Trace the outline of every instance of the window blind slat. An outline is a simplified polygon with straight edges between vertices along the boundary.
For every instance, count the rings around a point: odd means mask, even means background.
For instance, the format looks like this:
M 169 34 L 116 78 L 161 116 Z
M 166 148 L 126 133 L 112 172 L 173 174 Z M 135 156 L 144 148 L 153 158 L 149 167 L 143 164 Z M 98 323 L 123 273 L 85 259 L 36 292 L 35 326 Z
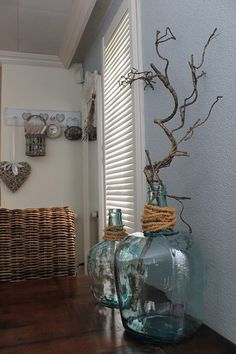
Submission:
M 119 128 L 120 124 L 123 123 L 124 125 L 125 121 L 127 123 L 133 124 L 132 113 L 132 107 L 128 107 L 126 111 L 122 112 L 114 112 L 113 119 L 111 116 L 111 120 L 109 120 L 108 124 L 105 125 L 105 128 L 108 129 L 112 128 L 113 126 L 118 124 L 117 129 L 122 130 L 122 128 Z
M 107 80 L 104 84 L 105 92 L 109 91 L 110 89 L 114 88 L 114 84 L 119 83 L 120 78 L 125 72 L 126 74 L 127 69 L 130 65 L 130 62 L 125 61 L 125 54 L 126 56 L 129 52 L 129 48 L 127 48 L 127 53 L 123 53 L 123 54 L 120 58 L 115 61 L 113 65 L 116 65 L 116 62 L 119 66 L 118 65 L 114 71 L 114 69 L 107 73 Z M 104 77 L 105 79 L 106 81 L 106 77 Z
M 109 159 L 106 159 L 105 162 L 107 165 L 107 171 L 110 171 L 113 167 L 114 163 L 117 162 L 123 158 L 124 160 L 133 159 L 133 153 L 134 152 L 130 151 L 128 152 L 127 152 L 121 155 L 119 159 L 119 156 L 114 156 Z M 123 165 L 123 169 L 125 169 L 126 168 L 125 163 L 124 161 Z
M 113 116 L 115 112 L 118 114 L 126 113 L 127 109 L 131 106 L 130 97 L 131 99 L 130 94 L 126 96 L 123 96 L 123 102 L 121 99 L 118 103 L 118 105 L 115 101 L 113 104 L 108 104 L 105 100 L 105 109 L 104 111 L 107 118 L 108 119 Z
M 105 77 L 107 77 L 111 78 L 111 76 L 110 75 L 115 72 L 118 68 L 120 69 L 125 61 L 126 64 L 127 60 L 127 55 L 125 54 L 129 53 L 129 38 L 127 33 L 127 36 L 125 36 L 121 38 L 120 39 L 121 44 L 116 51 L 113 52 L 109 61 L 105 61 L 106 69 L 107 69 L 106 72 Z M 114 70 L 114 69 L 114 64 L 116 68 L 116 70 Z
M 111 135 L 111 137 L 107 139 L 106 146 L 106 148 L 112 149 L 114 147 L 118 147 L 120 143 L 121 145 L 125 144 L 127 145 L 133 141 L 132 131 L 131 129 L 129 130 L 127 129 L 125 133 L 125 135 L 125 142 L 123 137 L 124 135 L 122 132 L 117 132 L 116 136 L 116 140 L 115 142 Z
M 125 139 L 129 132 L 132 131 L 133 131 L 132 120 L 123 120 L 120 122 L 118 121 L 112 125 L 107 129 L 107 138 L 113 138 L 113 141 L 120 136 L 120 132 L 124 131 L 123 132 L 124 138 Z M 106 143 L 105 144 L 106 146 Z
M 131 190 L 133 190 L 134 186 L 133 183 L 129 182 L 125 183 L 124 182 L 122 183 L 117 183 L 119 184 L 113 183 L 111 186 L 107 185 L 107 191 L 114 189 L 119 190 L 125 190 L 129 188 Z
M 131 183 L 133 182 L 132 175 L 131 177 L 121 178 L 123 177 L 119 178 L 116 178 L 108 180 L 108 181 L 106 180 L 107 185 L 118 184 L 127 183 Z
M 110 53 L 111 51 L 115 46 L 119 37 L 123 35 L 121 34 L 124 33 L 128 28 L 129 30 L 129 17 L 128 13 L 126 14 L 125 14 L 123 18 L 120 22 L 120 23 L 117 27 L 117 28 L 113 33 L 109 40 L 109 41 L 106 46 L 104 53 L 105 53 L 105 58 L 109 58 Z
M 117 139 L 117 143 L 116 144 L 114 143 L 115 144 L 110 144 L 109 148 L 110 152 L 116 152 L 117 154 L 117 150 L 122 151 L 122 149 L 126 148 L 126 149 L 131 146 L 133 147 L 132 145 L 133 139 L 132 141 L 132 136 L 129 140 L 127 137 L 126 141 L 122 141 L 120 137 L 120 141 L 119 139 Z M 108 145 L 107 146 L 108 148 Z
M 125 63 L 123 67 L 121 68 L 118 76 L 116 80 L 107 84 L 106 89 L 104 92 L 110 96 L 105 99 L 109 102 L 109 101 L 113 96 L 113 95 L 118 93 L 117 88 L 117 83 L 119 87 L 119 91 L 123 93 L 126 92 L 130 93 L 130 87 L 127 86 L 125 87 L 120 86 L 119 83 L 121 76 L 122 76 L 129 71 L 130 67 L 130 63 Z
M 114 196 L 116 197 L 117 195 L 122 196 L 132 196 L 133 198 L 132 190 L 109 190 L 111 191 L 107 191 L 108 198 L 109 197 L 114 197 Z
M 130 92 L 126 90 L 126 91 L 121 88 L 119 92 L 117 92 L 117 86 L 116 88 L 117 83 L 116 82 L 115 89 L 116 90 L 110 90 L 109 93 L 109 99 L 106 100 L 106 105 L 111 104 L 111 105 L 116 104 L 127 97 L 127 96 L 129 97 L 130 96 Z

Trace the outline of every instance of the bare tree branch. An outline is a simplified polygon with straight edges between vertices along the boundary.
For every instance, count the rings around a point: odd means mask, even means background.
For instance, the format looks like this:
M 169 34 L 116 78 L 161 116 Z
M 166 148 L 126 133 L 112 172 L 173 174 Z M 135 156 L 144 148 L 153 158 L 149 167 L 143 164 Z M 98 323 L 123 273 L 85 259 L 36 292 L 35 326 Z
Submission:
M 201 68 L 204 62 L 205 57 L 205 53 L 208 46 L 212 40 L 216 38 L 219 34 L 216 34 L 217 30 L 217 28 L 215 28 L 211 35 L 209 37 L 207 43 L 206 43 L 202 52 L 202 56 L 201 61 L 199 65 L 195 67 L 197 70 Z
M 197 70 L 198 70 L 202 67 L 204 63 L 206 50 L 211 41 L 219 34 L 216 35 L 217 28 L 215 28 L 213 32 L 209 37 L 203 49 L 201 57 L 201 61 L 199 65 L 197 67 L 194 63 L 194 57 L 195 56 L 191 55 L 191 61 L 188 63 L 191 71 L 192 78 L 193 88 L 192 92 L 189 97 L 185 98 L 184 101 L 183 105 L 181 105 L 179 109 L 181 124 L 176 128 L 172 130 L 172 133 L 182 128 L 183 127 L 185 122 L 186 108 L 191 105 L 195 103 L 198 97 L 197 85 L 200 78 L 206 75 L 206 74 L 203 70 L 201 74 L 197 75 Z
M 166 27 L 165 35 L 161 36 L 160 35 L 160 31 L 156 31 L 156 39 L 155 43 L 156 51 L 157 54 L 160 59 L 166 62 L 164 73 L 166 74 L 162 74 L 156 67 L 153 63 L 151 64 L 150 65 L 153 70 L 158 78 L 164 85 L 167 88 L 174 100 L 174 107 L 172 113 L 167 117 L 163 119 L 161 119 L 162 123 L 165 123 L 171 120 L 175 115 L 177 111 L 178 107 L 178 98 L 175 90 L 171 85 L 168 76 L 168 72 L 169 62 L 168 58 L 164 57 L 160 54 L 159 47 L 160 44 L 170 40 L 176 40 L 176 38 L 173 34 L 169 27 Z
M 168 77 L 164 76 L 156 67 L 154 64 L 149 65 L 151 66 L 159 80 L 161 81 L 170 93 L 173 98 L 174 102 L 174 107 L 171 114 L 170 115 L 163 119 L 161 119 L 162 123 L 165 123 L 169 121 L 175 116 L 178 109 L 178 98 L 175 90 L 171 85 L 169 81 Z
M 150 156 L 149 151 L 147 150 L 145 150 L 146 156 L 148 160 L 149 164 L 150 165 L 146 165 L 144 169 L 144 173 L 146 177 L 147 181 L 150 186 L 151 189 L 153 189 L 153 184 L 154 182 L 158 182 L 161 185 L 163 185 L 163 183 L 158 174 L 159 173 L 156 173 L 152 162 Z
M 153 83 L 154 85 L 155 83 L 155 81 L 153 80 L 155 77 L 151 71 L 147 71 L 139 72 L 137 69 L 133 68 L 132 68 L 130 72 L 127 74 L 123 76 L 122 75 L 119 82 L 119 86 L 125 86 L 129 85 L 131 88 L 132 83 L 135 81 L 139 80 L 143 80 L 145 84 L 144 90 L 145 89 L 148 87 L 148 86 L 152 88 L 153 91 L 154 89 Z
M 165 157 L 160 161 L 156 163 L 154 163 L 153 167 L 156 175 L 158 175 L 160 169 L 166 167 L 170 166 L 170 164 L 175 156 L 188 156 L 187 152 L 182 151 L 178 151 L 177 147 L 177 143 L 176 140 L 170 130 L 168 130 L 168 129 L 161 120 L 155 120 L 154 122 L 160 126 L 163 130 L 168 138 L 171 144 L 171 148 L 167 156 Z
M 165 118 L 162 119 L 162 122 L 165 123 L 171 120 L 175 115 L 178 109 L 178 98 L 175 90 L 170 83 L 168 76 L 168 72 L 169 60 L 161 55 L 159 51 L 159 44 L 167 41 L 172 39 L 177 40 L 168 26 L 164 35 L 159 37 L 161 31 L 156 31 L 156 40 L 155 45 L 157 54 L 159 58 L 166 62 L 165 69 L 165 74 L 162 73 L 154 64 L 150 64 L 151 68 L 153 69 L 154 73 L 150 71 L 139 72 L 134 68 L 126 75 L 121 77 L 119 84 L 122 86 L 130 85 L 131 86 L 134 81 L 139 80 L 143 80 L 145 84 L 145 88 L 149 86 L 154 89 L 153 83 L 155 83 L 154 79 L 157 78 L 162 82 L 173 98 L 174 102 L 174 107 L 171 114 Z
M 193 135 L 194 129 L 198 128 L 199 127 L 205 123 L 208 119 L 209 118 L 211 113 L 214 106 L 219 100 L 220 99 L 224 97 L 222 96 L 217 96 L 216 100 L 213 102 L 209 110 L 207 115 L 203 120 L 199 119 L 191 126 L 183 137 L 178 141 L 177 145 L 178 145 L 184 141 L 186 141 L 190 139 Z
M 191 105 L 196 101 L 198 96 L 197 87 L 198 80 L 196 76 L 196 71 L 193 64 L 193 55 L 191 58 L 191 64 L 190 62 L 188 63 L 190 68 L 191 72 L 193 87 L 192 91 L 190 95 L 184 99 L 184 101 L 183 105 L 180 106 L 179 111 L 181 124 L 176 128 L 172 130 L 172 134 L 173 133 L 183 127 L 185 122 L 186 108 Z
M 165 41 L 172 40 L 170 39 L 176 40 L 176 38 L 173 34 L 169 27 L 167 27 L 166 30 L 165 34 L 163 36 L 159 37 L 160 33 L 160 31 L 157 31 L 156 34 L 156 43 L 155 41 L 156 51 L 159 58 L 166 62 L 165 71 L 165 75 L 168 80 L 168 72 L 169 60 L 161 55 L 159 51 L 159 44 L 162 43 L 167 42 Z M 167 39 L 167 37 L 169 34 L 170 36 Z
M 214 106 L 223 96 L 217 96 L 217 97 L 210 107 L 207 116 L 203 119 L 197 119 L 194 124 L 190 127 L 179 141 L 176 140 L 174 133 L 184 127 L 186 120 L 186 110 L 198 100 L 198 81 L 207 74 L 202 69 L 199 74 L 199 69 L 201 69 L 204 63 L 206 51 L 211 41 L 219 34 L 216 34 L 217 28 L 212 32 L 202 50 L 200 64 L 196 66 L 193 54 L 191 56 L 188 65 L 190 70 L 192 82 L 192 88 L 189 96 L 185 98 L 183 103 L 178 109 L 178 96 L 170 81 L 168 76 L 169 60 L 160 53 L 160 44 L 164 43 L 170 40 L 176 40 L 176 38 L 168 26 L 166 28 L 165 32 L 162 36 L 160 31 L 156 31 L 156 38 L 155 45 L 158 58 L 165 62 L 164 74 L 152 63 L 150 65 L 152 71 L 146 71 L 140 72 L 134 68 L 127 75 L 122 77 L 119 84 L 123 86 L 130 85 L 130 87 L 135 80 L 143 80 L 145 84 L 145 88 L 149 86 L 154 89 L 155 80 L 156 78 L 161 81 L 172 97 L 174 102 L 174 106 L 171 113 L 167 117 L 154 119 L 154 123 L 158 125 L 163 130 L 171 145 L 169 152 L 163 159 L 157 162 L 152 162 L 148 150 L 146 152 L 148 163 L 144 169 L 144 171 L 147 181 L 152 189 L 152 183 L 157 182 L 163 185 L 163 182 L 159 176 L 160 168 L 169 167 L 175 156 L 189 156 L 186 151 L 179 150 L 179 144 L 188 140 L 193 136 L 194 130 L 204 124 L 209 118 L 212 112 Z M 179 110 L 180 123 L 177 127 L 171 130 L 167 128 L 166 123 L 173 119 L 176 115 Z M 182 216 L 184 208 L 183 200 L 190 198 L 182 197 L 168 196 L 177 200 L 182 206 L 180 214 L 180 218 L 188 227 L 191 233 L 191 226 L 184 220 Z

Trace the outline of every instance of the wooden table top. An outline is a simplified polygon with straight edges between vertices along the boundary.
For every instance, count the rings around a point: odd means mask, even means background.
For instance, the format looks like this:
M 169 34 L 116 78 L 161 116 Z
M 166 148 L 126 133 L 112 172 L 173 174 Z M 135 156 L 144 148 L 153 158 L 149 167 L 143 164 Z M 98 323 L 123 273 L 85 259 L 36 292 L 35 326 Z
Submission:
M 44 280 L 33 280 L 24 282 L 0 284 L 0 354 L 7 354 L 136 354 L 144 354 L 148 353 L 161 354 L 236 354 L 236 346 L 203 325 L 193 337 L 177 345 L 171 346 L 156 347 L 137 341 L 126 334 L 123 328 L 118 310 L 106 308 L 96 304 L 89 290 L 87 276 Z

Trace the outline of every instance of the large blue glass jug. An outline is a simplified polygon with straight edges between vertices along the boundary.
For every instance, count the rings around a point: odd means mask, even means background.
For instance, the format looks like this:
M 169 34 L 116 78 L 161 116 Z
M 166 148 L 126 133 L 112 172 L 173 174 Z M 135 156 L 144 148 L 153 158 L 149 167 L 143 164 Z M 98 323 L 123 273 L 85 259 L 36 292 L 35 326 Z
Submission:
M 145 232 L 144 237 L 128 236 L 118 245 L 115 256 L 115 268 L 116 284 L 122 321 L 126 331 L 139 339 L 155 343 L 175 343 L 187 337 L 196 331 L 201 323 L 203 303 L 203 277 L 204 265 L 200 251 L 190 233 L 164 229 L 157 232 Z M 150 191 L 149 202 L 157 204 L 162 207 L 166 207 L 166 190 L 164 186 L 156 185 L 154 189 Z
M 114 255 L 116 248 L 120 241 L 118 240 L 104 240 L 92 247 L 88 255 L 87 269 L 88 271 L 90 287 L 93 295 L 97 302 L 102 304 L 105 306 L 115 308 L 113 307 L 118 307 L 118 301 L 116 289 L 115 285 L 114 272 Z M 108 209 L 108 223 L 109 229 L 115 234 L 123 230 L 121 209 Z

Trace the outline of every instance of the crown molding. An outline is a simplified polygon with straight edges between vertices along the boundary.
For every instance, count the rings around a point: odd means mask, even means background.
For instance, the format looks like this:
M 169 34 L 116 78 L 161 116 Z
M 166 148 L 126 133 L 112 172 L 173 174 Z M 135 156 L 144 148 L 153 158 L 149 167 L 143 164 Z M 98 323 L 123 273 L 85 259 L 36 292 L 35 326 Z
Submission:
M 33 65 L 38 66 L 55 67 L 59 67 L 63 68 L 64 67 L 57 55 L 50 55 L 38 54 L 28 53 L 9 51 L 0 50 L 0 63 L 3 64 L 12 64 Z
M 59 57 L 65 68 L 69 68 L 84 31 L 97 0 L 78 0 L 74 1 L 69 18 L 67 22 L 65 34 L 62 43 L 59 53 Z

